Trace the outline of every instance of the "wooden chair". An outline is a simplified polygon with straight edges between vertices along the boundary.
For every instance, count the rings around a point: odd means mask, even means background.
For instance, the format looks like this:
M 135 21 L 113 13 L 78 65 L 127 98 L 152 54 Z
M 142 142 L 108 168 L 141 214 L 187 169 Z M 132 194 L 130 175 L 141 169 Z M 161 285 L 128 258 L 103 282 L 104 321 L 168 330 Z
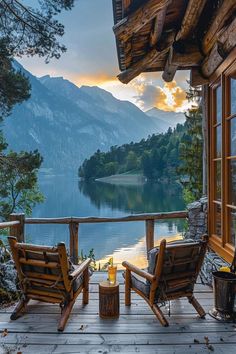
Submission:
M 74 266 L 69 262 L 64 243 L 60 243 L 55 247 L 50 247 L 34 245 L 22 243 L 18 243 L 15 237 L 8 237 L 9 243 L 18 274 L 21 289 L 23 294 L 19 302 L 11 315 L 11 320 L 15 320 L 21 315 L 30 299 L 46 302 L 60 304 L 61 308 L 61 317 L 58 326 L 58 331 L 63 331 L 77 297 L 83 290 L 83 305 L 87 304 L 89 300 L 89 272 L 88 267 L 92 259 L 88 259 L 78 266 Z
M 126 268 L 125 273 L 125 306 L 131 306 L 131 289 L 144 298 L 160 322 L 164 326 L 170 325 L 158 305 L 163 302 L 183 297 L 187 297 L 189 301 L 203 319 L 206 313 L 194 296 L 193 293 L 195 283 L 202 265 L 206 250 L 208 238 L 205 234 L 199 242 L 193 242 L 183 241 L 167 244 L 165 239 L 161 241 L 159 248 L 154 248 L 149 251 L 149 264 L 147 272 L 125 261 L 121 264 Z

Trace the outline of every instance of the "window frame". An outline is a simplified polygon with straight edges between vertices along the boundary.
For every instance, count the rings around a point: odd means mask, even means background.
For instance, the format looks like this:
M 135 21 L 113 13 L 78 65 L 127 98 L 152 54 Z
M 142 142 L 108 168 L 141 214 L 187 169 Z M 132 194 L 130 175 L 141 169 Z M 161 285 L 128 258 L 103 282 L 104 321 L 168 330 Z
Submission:
M 209 86 L 208 98 L 209 132 L 209 142 L 208 146 L 209 150 L 209 156 L 208 195 L 209 199 L 208 210 L 208 227 L 210 238 L 210 247 L 226 260 L 231 262 L 233 257 L 235 247 L 230 242 L 231 233 L 230 214 L 232 210 L 236 210 L 236 206 L 230 205 L 229 202 L 229 174 L 230 172 L 229 161 L 233 159 L 236 161 L 236 156 L 230 156 L 230 122 L 232 119 L 236 119 L 236 113 L 231 114 L 231 95 L 230 78 L 232 74 L 236 74 L 236 60 L 234 55 L 230 63 L 227 58 L 227 64 L 223 63 L 214 76 L 214 80 L 211 80 Z M 217 121 L 216 90 L 221 84 L 222 94 L 222 102 L 221 127 L 222 131 L 221 136 L 221 158 L 216 157 L 217 151 L 216 143 L 217 129 Z M 217 185 L 215 170 L 215 165 L 217 160 L 221 160 L 221 202 L 218 202 L 215 196 L 215 189 Z M 214 208 L 216 204 L 221 205 L 221 238 L 214 233 L 215 228 L 216 214 Z

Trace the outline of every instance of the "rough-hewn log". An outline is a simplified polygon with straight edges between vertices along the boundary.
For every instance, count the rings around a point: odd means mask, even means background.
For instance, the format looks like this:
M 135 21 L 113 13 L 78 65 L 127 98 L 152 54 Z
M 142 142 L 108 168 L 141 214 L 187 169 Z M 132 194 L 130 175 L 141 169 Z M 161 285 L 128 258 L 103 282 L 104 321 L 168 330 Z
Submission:
M 214 21 L 213 21 L 203 39 L 202 44 L 202 49 L 205 54 L 208 54 L 213 47 L 218 38 L 217 34 L 221 28 L 225 25 L 226 21 L 231 17 L 236 9 L 236 1 L 234 0 L 224 0 L 223 4 L 221 6 L 217 11 L 215 15 Z
M 163 52 L 158 52 L 156 48 L 153 48 L 145 57 L 134 64 L 128 69 L 124 71 L 117 76 L 120 81 L 125 84 L 127 84 L 146 69 L 149 66 L 154 62 L 159 60 L 158 59 L 163 55 Z
M 194 87 L 207 84 L 208 83 L 208 79 L 204 78 L 201 73 L 199 69 L 199 67 L 195 67 L 191 69 L 190 76 L 190 84 L 193 88 Z
M 191 45 L 186 45 L 186 52 L 184 53 L 180 53 L 176 52 L 173 48 L 169 51 L 168 59 L 167 59 L 162 77 L 164 81 L 168 82 L 172 81 L 179 66 L 180 67 L 189 67 L 198 66 L 201 62 L 203 59 L 203 57 L 199 50 L 197 46 Z
M 198 47 L 194 45 L 187 45 L 186 48 L 186 52 L 182 53 L 179 53 L 174 50 L 173 52 L 172 61 L 172 62 L 180 67 L 191 67 L 200 65 L 200 64 L 204 58 L 200 51 Z
M 223 60 L 223 56 L 219 53 L 221 53 L 221 44 L 218 42 L 216 42 L 210 53 L 203 62 L 201 67 L 201 71 L 204 76 L 205 77 L 207 78 L 211 76 L 211 75 L 220 64 Z
M 11 227 L 15 227 L 21 222 L 17 221 L 10 221 L 8 222 L 4 222 L 0 223 L 0 229 L 5 229 Z
M 158 220 L 176 218 L 186 218 L 188 215 L 187 211 L 174 211 L 172 212 L 155 213 L 139 214 L 135 214 L 127 216 L 115 218 L 103 217 L 84 217 L 50 218 L 26 218 L 25 221 L 26 224 L 69 224 L 73 222 L 76 223 L 88 223 L 111 222 L 124 222 L 135 221 L 154 220 Z
M 161 36 L 165 20 L 167 6 L 158 12 L 158 13 L 155 19 L 154 20 L 154 25 L 152 31 L 150 35 L 150 47 L 154 47 L 157 43 Z
M 157 62 L 163 59 L 171 46 L 172 45 L 174 40 L 175 34 L 174 32 L 171 32 L 167 34 L 166 33 L 162 35 L 162 37 L 161 41 L 159 41 L 157 48 L 154 48 L 149 51 L 145 56 L 126 70 L 117 76 L 119 80 L 123 83 L 127 84 L 128 83 L 137 76 L 141 73 L 145 71 L 151 66 Z
M 163 80 L 167 82 L 171 82 L 173 79 L 177 70 L 178 66 L 177 64 L 173 63 L 172 59 L 173 57 L 173 47 L 171 47 L 169 51 L 169 53 L 166 62 L 163 74 L 162 75 Z
M 206 0 L 189 0 L 187 8 L 179 32 L 177 33 L 176 40 L 181 40 L 185 39 L 190 36 L 193 32 L 199 20 L 201 14 L 206 2 Z
M 148 255 L 149 250 L 153 248 L 154 246 L 154 220 L 146 220 L 146 244 L 147 253 Z
M 120 302 L 119 299 L 119 283 L 117 282 L 113 285 L 109 284 L 108 281 L 104 281 L 99 284 L 99 314 L 101 318 L 115 318 L 119 317 Z
M 69 224 L 70 240 L 70 255 L 71 259 L 74 264 L 78 264 L 78 232 L 79 224 L 73 222 Z
M 133 34 L 137 32 L 147 23 L 152 20 L 156 16 L 159 11 L 168 6 L 170 0 L 147 0 L 145 4 L 140 7 L 129 16 L 124 18 L 113 27 L 113 30 L 118 40 L 122 42 L 126 42 Z
M 9 234 L 10 236 L 14 236 L 16 237 L 18 242 L 24 242 L 25 237 L 24 232 L 25 218 L 25 214 L 21 213 L 22 214 L 11 214 L 9 218 L 11 222 L 12 221 L 19 221 L 18 225 L 12 225 L 10 228 Z
M 202 73 L 206 78 L 210 77 L 217 68 L 230 52 L 236 45 L 236 19 L 234 19 L 229 25 L 221 30 L 218 37 L 218 41 L 214 44 L 214 46 L 209 54 L 203 62 L 202 65 L 201 69 Z

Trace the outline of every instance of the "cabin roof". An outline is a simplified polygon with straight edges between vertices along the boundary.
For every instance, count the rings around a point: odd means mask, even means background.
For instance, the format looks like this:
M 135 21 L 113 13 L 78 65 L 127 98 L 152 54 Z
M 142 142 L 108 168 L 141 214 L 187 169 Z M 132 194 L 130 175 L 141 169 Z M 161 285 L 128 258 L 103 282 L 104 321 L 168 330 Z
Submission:
M 114 22 L 113 30 L 116 38 L 119 66 L 121 73 L 118 77 L 123 83 L 127 83 L 142 72 L 163 71 L 163 80 L 172 81 L 176 71 L 191 69 L 195 82 L 205 83 L 229 52 L 235 47 L 235 43 L 228 43 L 227 34 L 233 30 L 236 36 L 235 14 L 236 8 L 236 0 L 161 0 L 113 0 Z

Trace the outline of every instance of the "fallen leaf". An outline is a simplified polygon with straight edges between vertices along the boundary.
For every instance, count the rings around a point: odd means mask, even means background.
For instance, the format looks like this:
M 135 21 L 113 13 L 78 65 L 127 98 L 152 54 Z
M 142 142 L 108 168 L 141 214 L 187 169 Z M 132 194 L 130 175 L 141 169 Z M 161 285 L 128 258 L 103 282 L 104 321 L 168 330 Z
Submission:
M 204 339 L 206 343 L 207 346 L 210 342 L 208 337 L 206 336 L 205 335 Z
M 194 338 L 194 343 L 198 343 L 199 344 L 200 343 L 199 340 Z
M 4 329 L 1 335 L 3 337 L 7 336 L 8 334 L 8 330 L 6 329 Z
M 87 325 L 81 325 L 79 329 L 79 330 L 83 330 L 88 327 L 87 326 Z
M 211 345 L 209 345 L 207 346 L 210 351 L 214 351 L 214 347 Z

